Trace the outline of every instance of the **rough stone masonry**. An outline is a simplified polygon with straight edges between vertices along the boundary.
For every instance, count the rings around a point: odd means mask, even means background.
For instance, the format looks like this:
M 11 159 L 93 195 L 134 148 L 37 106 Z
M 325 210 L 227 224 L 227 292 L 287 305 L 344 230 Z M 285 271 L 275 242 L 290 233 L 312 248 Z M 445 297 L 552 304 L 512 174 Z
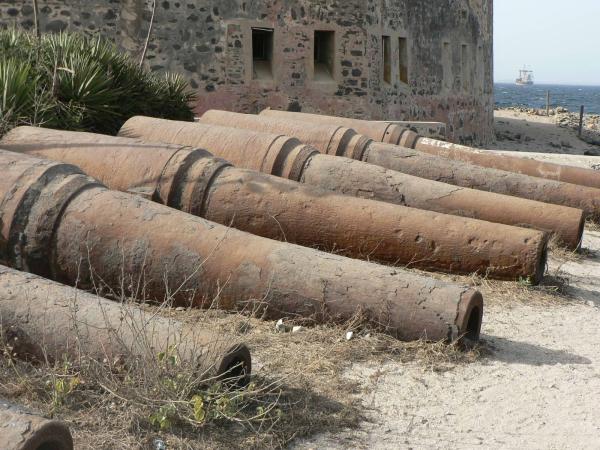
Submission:
M 199 115 L 209 109 L 224 109 L 255 114 L 266 107 L 380 120 L 428 120 L 448 122 L 448 139 L 464 143 L 484 143 L 492 138 L 493 117 L 492 78 L 492 30 L 493 0 L 203 0 L 189 1 L 157 0 L 156 17 L 146 62 L 153 71 L 169 70 L 183 73 L 199 94 L 196 109 Z M 140 56 L 150 21 L 152 0 L 40 0 L 41 32 L 76 30 L 107 37 L 136 57 Z M 33 8 L 27 0 L 0 0 L 0 26 L 33 27 Z

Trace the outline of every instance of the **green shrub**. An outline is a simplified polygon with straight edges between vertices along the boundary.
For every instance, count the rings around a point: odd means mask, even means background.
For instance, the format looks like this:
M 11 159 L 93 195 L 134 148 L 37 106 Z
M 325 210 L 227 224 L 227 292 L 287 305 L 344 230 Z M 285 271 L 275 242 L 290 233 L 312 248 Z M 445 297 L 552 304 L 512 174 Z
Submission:
M 193 120 L 193 113 L 189 105 L 196 98 L 188 89 L 186 81 L 178 74 L 157 75 L 144 69 L 105 40 L 69 33 L 43 35 L 39 40 L 27 32 L 14 30 L 0 31 L 0 136 L 11 127 L 22 124 L 41 125 L 54 128 L 115 134 L 126 120 L 135 115 L 144 115 L 181 120 Z
M 0 118 L 2 118 L 2 122 L 0 122 L 0 135 L 2 135 L 12 123 L 25 123 L 32 116 L 34 109 L 35 90 L 34 87 L 35 84 L 30 81 L 36 77 L 32 73 L 28 64 L 20 62 L 15 59 L 0 59 Z

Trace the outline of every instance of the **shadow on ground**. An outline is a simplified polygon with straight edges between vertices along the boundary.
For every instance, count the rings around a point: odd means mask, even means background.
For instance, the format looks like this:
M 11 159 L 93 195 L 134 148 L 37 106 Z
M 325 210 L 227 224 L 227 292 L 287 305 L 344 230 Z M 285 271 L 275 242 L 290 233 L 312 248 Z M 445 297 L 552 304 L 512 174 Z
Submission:
M 588 365 L 593 363 L 587 358 L 561 350 L 554 350 L 528 343 L 516 341 L 504 338 L 492 336 L 485 336 L 483 339 L 486 351 L 485 358 L 491 360 L 498 361 L 510 364 L 523 364 L 535 366 L 547 366 L 573 364 L 578 365 Z

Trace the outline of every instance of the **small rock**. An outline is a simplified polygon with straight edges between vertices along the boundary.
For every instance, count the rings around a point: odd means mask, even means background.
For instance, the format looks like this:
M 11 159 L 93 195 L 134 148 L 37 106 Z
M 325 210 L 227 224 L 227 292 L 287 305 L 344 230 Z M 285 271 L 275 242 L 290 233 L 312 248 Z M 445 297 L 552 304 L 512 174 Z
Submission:
M 167 447 L 164 441 L 160 439 L 155 439 L 153 442 L 154 450 L 166 450 L 167 448 Z
M 354 336 L 354 332 L 350 331 L 346 333 L 346 340 L 348 341 L 352 340 Z
M 184 307 L 177 307 L 176 306 L 175 311 L 180 312 L 184 311 L 187 309 Z
M 299 332 L 304 331 L 304 327 L 300 326 L 294 326 L 292 329 L 292 333 L 297 333 Z
M 288 331 L 288 330 L 285 324 L 284 323 L 283 319 L 279 319 L 275 326 L 275 328 L 276 332 L 280 333 L 284 333 Z

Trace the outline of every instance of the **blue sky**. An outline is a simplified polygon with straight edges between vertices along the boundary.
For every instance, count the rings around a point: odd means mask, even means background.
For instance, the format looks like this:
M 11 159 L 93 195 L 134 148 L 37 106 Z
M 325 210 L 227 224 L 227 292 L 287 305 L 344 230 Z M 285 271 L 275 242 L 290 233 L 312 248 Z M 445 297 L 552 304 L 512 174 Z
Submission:
M 600 0 L 494 0 L 495 56 L 495 78 L 497 82 L 514 81 L 520 68 L 525 64 L 535 71 L 536 83 L 594 85 L 600 85 Z

